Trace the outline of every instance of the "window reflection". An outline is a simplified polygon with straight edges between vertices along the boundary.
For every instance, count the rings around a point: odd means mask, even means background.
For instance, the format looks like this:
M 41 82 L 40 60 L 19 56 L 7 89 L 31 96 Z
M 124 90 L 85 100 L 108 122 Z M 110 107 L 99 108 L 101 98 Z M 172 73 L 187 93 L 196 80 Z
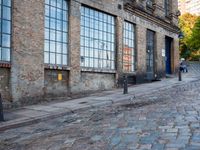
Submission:
M 11 47 L 10 49 L 11 41 L 11 0 L 2 0 L 0 4 L 1 11 L 0 15 L 1 29 L 0 36 L 1 34 L 0 39 L 0 61 L 10 61 L 10 51 Z
M 114 17 L 105 13 L 103 13 L 87 7 L 82 7 L 81 10 L 81 51 L 81 55 L 80 59 L 81 63 L 81 66 L 86 67 L 98 68 L 107 69 L 115 69 L 114 63 L 115 59 L 114 53 L 113 51 L 113 56 L 111 59 L 111 53 L 112 49 L 114 52 L 115 38 L 114 40 L 115 35 L 114 30 L 115 27 L 111 20 L 114 20 Z
M 126 72 L 131 72 L 135 71 L 135 59 L 134 61 L 135 55 L 135 41 L 134 37 L 135 33 L 135 29 L 134 25 L 128 22 L 124 22 L 123 39 L 123 70 Z
M 44 58 L 44 62 L 48 64 L 65 65 L 67 65 L 67 59 L 68 53 L 67 49 L 68 45 L 68 41 L 67 37 L 68 33 L 68 8 L 67 1 L 65 0 L 45 0 L 45 39 Z

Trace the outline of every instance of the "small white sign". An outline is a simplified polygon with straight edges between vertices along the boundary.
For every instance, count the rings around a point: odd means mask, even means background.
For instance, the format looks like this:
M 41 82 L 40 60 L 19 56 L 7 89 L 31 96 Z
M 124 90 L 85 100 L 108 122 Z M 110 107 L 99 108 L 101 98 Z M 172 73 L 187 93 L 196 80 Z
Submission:
M 165 49 L 162 49 L 162 56 L 165 57 Z

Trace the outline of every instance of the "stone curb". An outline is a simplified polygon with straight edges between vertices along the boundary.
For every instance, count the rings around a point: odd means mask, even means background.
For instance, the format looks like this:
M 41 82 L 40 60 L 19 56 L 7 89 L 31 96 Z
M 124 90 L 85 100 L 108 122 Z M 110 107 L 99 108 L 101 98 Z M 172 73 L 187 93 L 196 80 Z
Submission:
M 122 102 L 130 102 L 130 98 L 133 98 L 130 96 L 134 96 L 134 99 L 140 96 L 145 96 L 143 95 L 149 94 L 153 92 L 156 92 L 156 89 L 152 89 L 150 90 L 146 90 L 148 91 L 138 93 L 133 95 L 128 94 L 123 97 L 124 98 L 120 98 L 117 100 L 111 100 L 100 102 L 94 103 L 96 104 L 89 105 L 85 107 L 72 109 L 67 111 L 61 112 L 56 112 L 52 114 L 48 115 L 43 115 L 41 116 L 28 119 L 20 120 L 19 118 L 18 122 L 16 119 L 15 122 L 11 121 L 5 122 L 3 122 L 3 125 L 0 125 L 0 132 L 6 131 L 7 130 L 24 126 L 34 124 L 39 122 L 44 121 L 51 119 L 53 119 L 57 117 L 62 117 L 60 116 L 72 114 L 79 111 L 79 112 L 82 111 L 86 110 L 90 108 L 95 108 L 107 106 L 114 104 L 116 104 Z M 178 82 L 178 84 L 176 83 L 172 84 L 168 86 L 165 86 L 159 89 L 160 90 L 170 89 L 168 88 L 184 85 L 188 83 L 188 82 Z M 199 80 L 200 79 L 196 79 L 194 80 L 189 82 L 189 83 L 194 82 Z M 134 101 L 131 101 L 131 103 L 134 103 Z M 139 101 L 135 101 L 135 103 L 137 102 Z

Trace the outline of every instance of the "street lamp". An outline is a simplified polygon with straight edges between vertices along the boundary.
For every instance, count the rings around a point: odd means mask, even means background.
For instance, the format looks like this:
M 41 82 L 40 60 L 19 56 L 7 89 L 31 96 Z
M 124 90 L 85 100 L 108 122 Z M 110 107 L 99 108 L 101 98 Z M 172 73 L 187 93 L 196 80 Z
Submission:
M 178 75 L 179 79 L 178 77 L 179 81 L 182 81 L 181 71 L 180 67 L 181 67 L 179 63 L 179 70 Z M 184 33 L 181 31 L 179 31 L 178 39 L 179 37 L 179 39 L 183 39 L 184 37 Z M 180 45 L 180 44 L 179 43 L 179 45 Z
M 183 39 L 184 37 L 184 33 L 181 31 L 179 31 L 178 39 L 179 37 L 179 39 Z

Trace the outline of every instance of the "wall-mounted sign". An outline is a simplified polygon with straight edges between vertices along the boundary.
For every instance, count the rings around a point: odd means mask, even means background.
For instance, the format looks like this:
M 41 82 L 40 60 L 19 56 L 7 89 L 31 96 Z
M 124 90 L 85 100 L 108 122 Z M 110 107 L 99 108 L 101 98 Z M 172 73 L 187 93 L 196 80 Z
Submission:
M 162 57 L 165 57 L 165 49 L 162 49 Z
M 60 73 L 58 73 L 58 81 L 61 81 L 62 79 L 62 74 Z

